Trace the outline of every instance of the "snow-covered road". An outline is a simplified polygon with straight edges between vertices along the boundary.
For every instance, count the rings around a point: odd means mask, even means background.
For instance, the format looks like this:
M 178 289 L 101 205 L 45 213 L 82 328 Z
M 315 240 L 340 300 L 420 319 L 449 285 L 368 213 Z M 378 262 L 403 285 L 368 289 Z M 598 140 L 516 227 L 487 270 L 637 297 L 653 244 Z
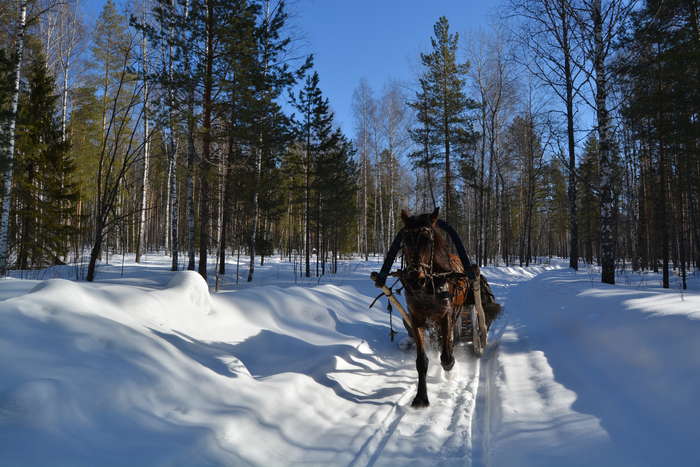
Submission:
M 416 386 L 415 354 L 388 340 L 388 317 L 382 306 L 367 309 L 376 292 L 367 276 L 379 263 L 347 262 L 339 275 L 319 283 L 294 281 L 290 264 L 272 261 L 258 270 L 258 286 L 225 284 L 222 292 L 211 294 L 196 273 L 167 273 L 167 258 L 155 258 L 145 265 L 127 264 L 123 279 L 119 267 L 102 269 L 102 282 L 90 284 L 58 279 L 46 281 L 0 281 L 0 327 L 0 465 L 296 465 L 521 465 L 698 465 L 695 393 L 700 384 L 700 293 L 680 294 L 630 280 L 619 286 L 601 286 L 587 275 L 544 265 L 527 268 L 484 268 L 505 316 L 494 324 L 485 356 L 477 361 L 466 346 L 456 348 L 457 365 L 448 375 L 442 371 L 436 351 L 431 352 L 428 385 L 431 407 L 419 410 L 409 408 Z

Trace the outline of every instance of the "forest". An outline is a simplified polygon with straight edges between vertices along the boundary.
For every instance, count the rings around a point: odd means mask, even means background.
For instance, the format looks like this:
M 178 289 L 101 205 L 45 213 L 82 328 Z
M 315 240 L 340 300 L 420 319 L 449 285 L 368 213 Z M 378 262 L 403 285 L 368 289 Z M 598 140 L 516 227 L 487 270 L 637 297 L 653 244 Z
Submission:
M 242 277 L 253 282 L 256 265 L 275 253 L 295 264 L 296 273 L 308 277 L 335 273 L 340 257 L 384 255 L 400 225 L 401 209 L 426 213 L 439 205 L 442 217 L 459 231 L 470 256 L 480 265 L 527 265 L 554 256 L 567 258 L 571 269 L 600 264 L 602 283 L 615 283 L 616 272 L 625 269 L 661 271 L 665 288 L 676 273 L 682 280 L 700 267 L 700 13 L 698 0 L 507 0 L 494 8 L 494 24 L 482 31 L 456 31 L 445 16 L 436 19 L 428 47 L 416 58 L 421 67 L 411 83 L 389 81 L 378 91 L 363 80 L 354 86 L 352 133 L 345 134 L 336 120 L 312 56 L 300 50 L 290 19 L 293 7 L 282 0 L 107 0 L 91 28 L 78 0 L 0 0 L 0 158 L 4 184 L 0 222 L 0 272 L 75 263 L 77 278 L 93 281 L 99 264 L 116 255 L 134 254 L 137 262 L 150 251 L 170 255 L 173 270 L 196 270 L 206 278 L 215 264 L 216 279 L 226 274 L 226 257 L 245 258 Z

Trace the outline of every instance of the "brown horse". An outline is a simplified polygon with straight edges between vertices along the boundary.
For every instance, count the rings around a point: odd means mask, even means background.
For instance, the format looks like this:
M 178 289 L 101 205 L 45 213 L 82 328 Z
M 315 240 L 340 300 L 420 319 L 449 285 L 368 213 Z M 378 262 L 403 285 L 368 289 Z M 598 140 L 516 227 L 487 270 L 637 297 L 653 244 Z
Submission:
M 411 216 L 404 210 L 401 214 L 404 225 L 402 252 L 404 260 L 404 267 L 399 277 L 405 289 L 407 303 L 411 319 L 411 331 L 415 341 L 417 354 L 416 363 L 418 374 L 418 392 L 412 403 L 412 407 L 425 407 L 429 405 L 427 392 L 426 377 L 429 360 L 426 353 L 425 329 L 431 320 L 439 325 L 441 342 L 440 362 L 445 371 L 450 371 L 454 365 L 454 320 L 453 303 L 455 299 L 463 299 L 466 288 L 465 281 L 448 280 L 450 273 L 465 271 L 458 257 L 448 253 L 447 245 L 437 225 L 439 211 L 437 207 L 432 214 L 424 214 Z
M 441 344 L 441 365 L 445 371 L 450 371 L 454 365 L 454 345 L 455 307 L 464 303 L 468 287 L 468 283 L 463 272 L 470 267 L 469 261 L 460 242 L 451 227 L 438 219 L 439 207 L 433 213 L 410 216 L 404 209 L 401 214 L 404 226 L 395 239 L 380 274 L 375 276 L 377 285 L 382 286 L 399 248 L 403 254 L 404 267 L 396 273 L 404 288 L 408 307 L 409 323 L 404 322 L 415 341 L 417 352 L 416 366 L 418 373 L 418 387 L 417 394 L 412 403 L 412 407 L 425 407 L 429 405 L 426 382 L 426 376 L 429 362 L 426 352 L 426 342 L 425 331 L 430 322 L 439 324 Z M 445 228 L 461 250 L 460 256 L 450 255 L 440 227 Z

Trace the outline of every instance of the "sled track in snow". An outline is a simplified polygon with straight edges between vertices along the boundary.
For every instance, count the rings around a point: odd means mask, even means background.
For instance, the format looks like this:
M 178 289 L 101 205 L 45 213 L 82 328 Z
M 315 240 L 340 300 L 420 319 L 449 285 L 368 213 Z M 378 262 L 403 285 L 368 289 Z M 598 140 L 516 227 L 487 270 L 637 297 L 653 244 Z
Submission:
M 480 391 L 478 391 L 477 396 L 475 415 L 471 439 L 473 443 L 472 452 L 472 466 L 491 466 L 490 458 L 491 448 L 491 421 L 494 416 L 494 411 L 500 409 L 490 396 L 495 389 L 495 379 L 498 375 L 498 364 L 495 358 L 498 351 L 501 339 L 507 327 L 506 315 L 507 311 L 504 306 L 501 315 L 489 332 L 489 343 L 482 357 L 481 365 L 483 369 L 480 375 L 479 384 Z
M 429 355 L 430 361 L 428 377 L 428 389 L 431 405 L 424 409 L 413 409 L 410 405 L 415 394 L 417 377 L 413 365 L 413 358 L 406 358 L 409 365 L 398 373 L 402 380 L 410 382 L 405 390 L 388 409 L 384 406 L 375 412 L 374 430 L 369 436 L 350 465 L 365 466 L 403 465 L 416 458 L 423 459 L 427 456 L 434 460 L 434 465 L 469 465 L 472 455 L 472 432 L 480 375 L 480 361 L 472 356 L 469 346 L 459 344 L 455 349 L 456 365 L 450 373 L 444 373 L 439 362 L 439 355 L 432 350 Z
M 409 382 L 405 391 L 398 396 L 388 410 L 386 406 L 378 410 L 374 430 L 366 440 L 351 465 L 356 466 L 365 465 L 374 466 L 423 464 L 430 458 L 430 465 L 449 466 L 490 466 L 492 462 L 492 437 L 500 416 L 500 402 L 496 393 L 498 380 L 503 370 L 499 365 L 498 355 L 501 341 L 510 324 L 507 303 L 513 288 L 529 282 L 529 278 L 523 281 L 508 281 L 502 284 L 492 284 L 503 307 L 501 316 L 493 324 L 489 332 L 489 342 L 482 357 L 475 359 L 469 346 L 465 344 L 457 344 L 455 348 L 456 365 L 450 373 L 444 372 L 440 366 L 439 353 L 432 347 L 429 353 L 428 390 L 431 406 L 425 409 L 412 409 L 410 404 L 416 392 L 417 376 L 414 364 L 415 355 L 414 348 L 407 352 L 404 366 L 396 375 L 405 382 Z

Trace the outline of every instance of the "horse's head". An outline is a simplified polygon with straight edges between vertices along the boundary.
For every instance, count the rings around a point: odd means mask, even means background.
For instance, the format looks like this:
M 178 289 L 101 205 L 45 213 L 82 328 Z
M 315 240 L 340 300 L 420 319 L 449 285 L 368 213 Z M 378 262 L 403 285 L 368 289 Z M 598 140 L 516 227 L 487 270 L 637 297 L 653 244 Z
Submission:
M 406 210 L 402 210 L 401 217 L 404 224 L 402 246 L 402 251 L 408 282 L 415 288 L 421 288 L 425 286 L 428 278 L 434 272 L 446 271 L 449 266 L 444 241 L 436 226 L 440 208 L 436 208 L 432 213 L 427 213 L 410 216 Z

